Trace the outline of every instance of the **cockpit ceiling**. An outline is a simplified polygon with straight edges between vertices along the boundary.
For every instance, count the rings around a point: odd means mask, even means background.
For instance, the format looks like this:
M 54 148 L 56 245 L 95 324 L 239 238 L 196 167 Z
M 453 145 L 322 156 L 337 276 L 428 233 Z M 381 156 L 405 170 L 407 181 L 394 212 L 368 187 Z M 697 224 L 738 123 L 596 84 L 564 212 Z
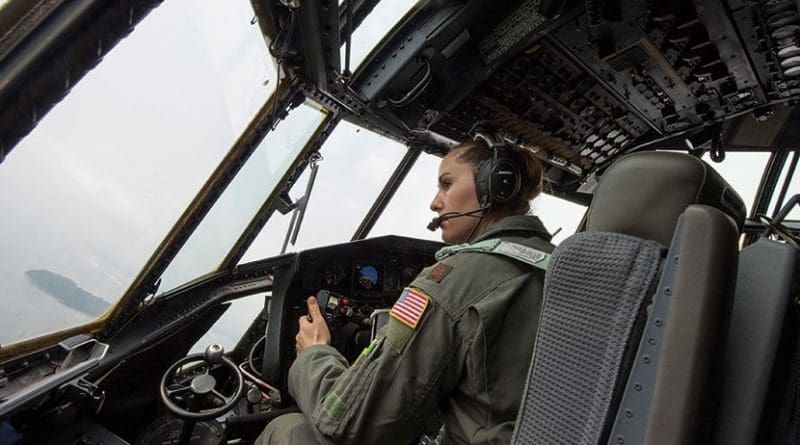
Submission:
M 739 116 L 752 115 L 757 122 L 770 119 L 777 104 L 790 103 L 800 95 L 800 21 L 795 0 L 746 1 L 742 0 L 625 1 L 617 0 L 571 2 L 559 12 L 562 2 L 525 0 L 498 12 L 497 2 L 471 2 L 455 6 L 422 8 L 356 76 L 352 85 L 382 118 L 424 140 L 463 140 L 476 122 L 486 120 L 500 126 L 510 138 L 539 149 L 543 158 L 580 177 L 641 144 L 686 133 Z

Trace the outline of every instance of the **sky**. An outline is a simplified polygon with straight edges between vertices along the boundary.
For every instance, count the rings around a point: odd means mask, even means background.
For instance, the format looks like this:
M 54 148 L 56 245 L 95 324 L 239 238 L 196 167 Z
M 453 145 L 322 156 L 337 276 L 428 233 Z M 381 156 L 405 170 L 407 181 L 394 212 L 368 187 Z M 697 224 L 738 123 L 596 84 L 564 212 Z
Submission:
M 267 52 L 248 1 L 172 0 L 157 8 L 58 104 L 0 165 L 0 273 L 0 345 L 90 321 L 89 317 L 61 306 L 29 283 L 23 273 L 31 269 L 46 269 L 70 278 L 85 290 L 112 303 L 118 299 L 258 109 L 263 105 L 276 83 L 276 67 Z M 324 146 L 318 174 L 297 244 L 290 251 L 348 241 L 406 150 L 402 145 L 344 122 L 338 126 Z M 318 110 L 304 104 L 270 133 L 163 276 L 162 292 L 214 269 L 323 116 Z M 369 236 L 392 234 L 438 240 L 440 235 L 424 228 L 434 215 L 428 207 L 436 188 L 438 158 L 423 153 Z M 410 1 L 382 1 L 353 37 L 353 69 L 394 21 L 412 6 Z M 584 208 L 544 194 L 531 205 L 551 232 L 561 229 L 555 243 L 574 232 Z M 239 300 L 205 339 L 232 341 L 247 326 L 263 304 L 263 295 Z M 251 261 L 279 254 L 291 215 L 274 214 L 241 261 Z M 292 199 L 301 198 L 310 173 L 308 169 L 291 192 Z M 761 160 L 748 158 L 737 161 L 744 165 Z

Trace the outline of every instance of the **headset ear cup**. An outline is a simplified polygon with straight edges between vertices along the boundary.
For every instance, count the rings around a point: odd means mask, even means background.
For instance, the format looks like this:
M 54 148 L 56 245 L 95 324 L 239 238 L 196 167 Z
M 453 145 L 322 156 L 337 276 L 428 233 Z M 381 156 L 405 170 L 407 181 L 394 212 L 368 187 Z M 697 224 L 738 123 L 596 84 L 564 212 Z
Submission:
M 493 206 L 511 201 L 516 198 L 520 191 L 522 178 L 519 166 L 519 162 L 515 162 L 514 153 L 506 149 L 498 149 L 491 167 L 489 182 L 489 192 Z
M 502 204 L 513 200 L 519 192 L 521 187 L 521 175 L 517 166 L 509 159 L 500 159 L 493 167 L 489 183 L 490 193 L 493 205 Z
M 475 141 L 480 140 L 487 144 L 491 151 L 490 157 L 482 163 L 475 177 L 476 194 L 481 207 L 493 208 L 500 204 L 512 201 L 519 194 L 522 184 L 521 159 L 519 154 L 507 148 L 499 137 L 492 138 L 482 133 L 475 134 Z
M 494 163 L 492 157 L 483 162 L 475 179 L 476 194 L 479 203 L 481 207 L 491 204 L 491 175 Z

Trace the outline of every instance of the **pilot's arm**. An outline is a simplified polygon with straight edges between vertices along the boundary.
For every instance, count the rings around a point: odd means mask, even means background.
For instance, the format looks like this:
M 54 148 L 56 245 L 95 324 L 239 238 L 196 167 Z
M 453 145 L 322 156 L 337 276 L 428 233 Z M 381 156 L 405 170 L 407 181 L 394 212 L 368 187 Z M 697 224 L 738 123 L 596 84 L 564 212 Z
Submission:
M 307 347 L 299 355 L 289 371 L 289 390 L 306 416 L 327 440 L 338 443 L 379 443 L 383 445 L 409 442 L 418 436 L 440 403 L 458 382 L 464 355 L 469 346 L 462 344 L 463 335 L 459 330 L 459 323 L 444 310 L 434 299 L 417 289 L 407 288 L 393 308 L 389 322 L 380 332 L 377 340 L 365 349 L 353 365 L 349 365 L 344 357 L 329 345 L 315 345 Z

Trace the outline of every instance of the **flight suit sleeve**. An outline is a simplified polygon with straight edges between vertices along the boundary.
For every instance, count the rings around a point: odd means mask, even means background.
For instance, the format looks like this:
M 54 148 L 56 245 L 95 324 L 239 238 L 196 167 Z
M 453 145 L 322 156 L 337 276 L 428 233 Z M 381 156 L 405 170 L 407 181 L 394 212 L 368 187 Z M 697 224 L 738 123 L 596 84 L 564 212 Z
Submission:
M 393 315 L 375 342 L 365 349 L 353 365 L 348 367 L 344 358 L 331 346 L 312 346 L 299 355 L 289 371 L 289 390 L 306 416 L 325 439 L 335 443 L 380 443 L 384 445 L 398 443 L 407 444 L 419 434 L 442 400 L 452 391 L 459 379 L 463 354 L 463 336 L 456 321 L 428 295 L 429 302 L 414 328 Z

